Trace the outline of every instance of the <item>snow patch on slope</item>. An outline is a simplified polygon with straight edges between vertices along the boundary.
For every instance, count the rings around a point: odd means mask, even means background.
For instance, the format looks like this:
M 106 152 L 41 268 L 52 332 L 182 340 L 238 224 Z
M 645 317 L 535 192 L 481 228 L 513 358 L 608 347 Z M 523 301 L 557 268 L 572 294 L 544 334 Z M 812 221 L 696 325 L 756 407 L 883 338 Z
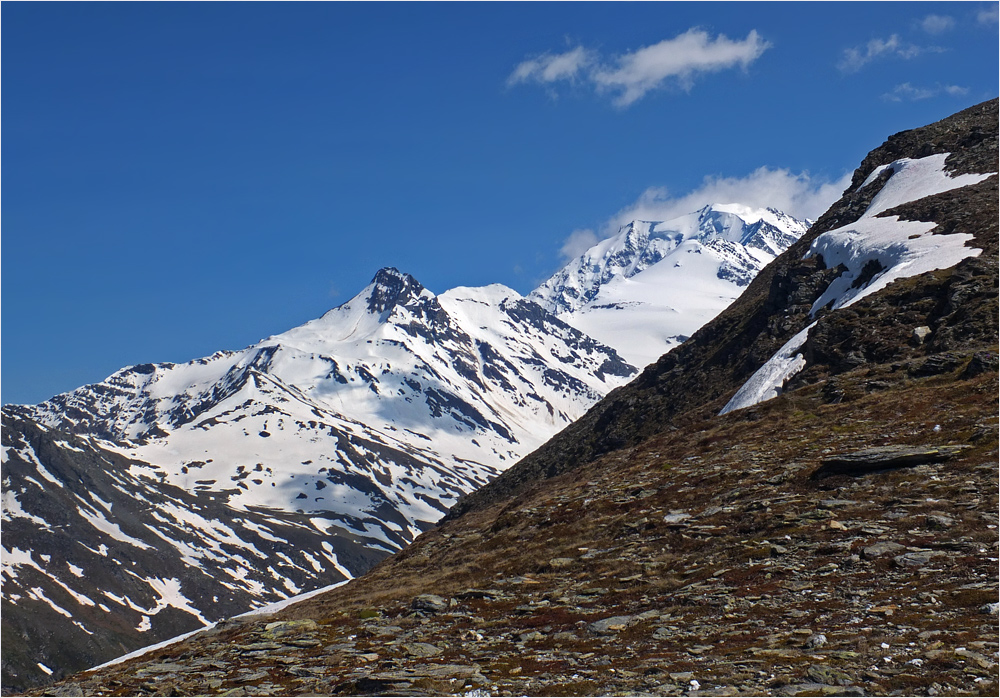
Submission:
M 966 258 L 979 255 L 981 250 L 964 246 L 973 238 L 970 234 L 929 235 L 937 223 L 900 220 L 898 216 L 876 217 L 889 209 L 930 196 L 977 183 L 996 173 L 970 174 L 951 177 L 943 170 L 948 153 L 917 159 L 902 159 L 880 168 L 876 172 L 888 169 L 893 173 L 858 221 L 823 234 L 815 239 L 805 257 L 821 256 L 828 269 L 843 264 L 847 271 L 834 280 L 812 307 L 812 314 L 827 306 L 833 309 L 845 307 L 885 287 L 893 281 L 935 270 L 949 268 Z M 877 264 L 881 271 L 867 285 L 851 288 L 868 264 Z M 866 182 L 872 181 L 877 174 L 873 173 Z
M 870 174 L 861 187 L 867 186 L 886 170 L 892 173 L 861 217 L 855 222 L 827 232 L 817 237 L 804 257 L 821 256 L 827 269 L 843 265 L 845 271 L 832 282 L 811 307 L 811 316 L 823 308 L 834 310 L 848 306 L 884 288 L 894 281 L 954 266 L 966 258 L 978 256 L 982 250 L 965 246 L 974 236 L 963 233 L 931 235 L 937 223 L 900 220 L 899 216 L 879 217 L 881 213 L 911 202 L 983 181 L 998 173 L 968 174 L 952 177 L 944 169 L 948 153 L 915 159 L 904 158 L 878 168 Z M 805 359 L 798 351 L 806 342 L 815 321 L 793 337 L 746 382 L 721 411 L 719 415 L 776 397 L 784 384 L 805 367 Z M 867 283 L 857 282 L 870 269 L 878 269 Z

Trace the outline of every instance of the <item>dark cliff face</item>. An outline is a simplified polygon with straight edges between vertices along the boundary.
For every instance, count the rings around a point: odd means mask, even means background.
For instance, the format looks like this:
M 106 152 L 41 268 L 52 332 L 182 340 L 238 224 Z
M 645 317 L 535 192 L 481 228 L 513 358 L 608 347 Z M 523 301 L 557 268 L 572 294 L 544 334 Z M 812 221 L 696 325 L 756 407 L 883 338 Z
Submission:
M 716 415 L 734 393 L 770 356 L 811 321 L 810 307 L 842 270 L 826 268 L 821 257 L 804 258 L 812 242 L 821 234 L 858 220 L 889 177 L 880 176 L 864 188 L 860 186 L 877 167 L 898 160 L 951 152 L 945 166 L 950 175 L 997 172 L 998 101 L 993 99 L 930 125 L 893 135 L 866 157 L 853 176 L 851 188 L 812 226 L 807 234 L 758 275 L 738 300 L 684 343 L 647 368 L 637 379 L 613 392 L 581 418 L 490 484 L 459 501 L 447 516 L 450 520 L 472 509 L 508 497 L 542 479 L 552 477 L 618 449 L 633 446 L 659 432 L 702 423 Z M 843 400 L 834 376 L 867 365 L 899 364 L 889 377 L 900 377 L 937 354 L 961 347 L 997 348 L 997 180 L 995 176 L 980 183 L 927 198 L 887 211 L 885 215 L 937 223 L 933 234 L 970 233 L 982 254 L 950 269 L 902 281 L 843 310 L 816 313 L 820 321 L 802 350 L 808 365 L 787 388 L 791 389 L 822 380 L 831 380 L 830 401 Z M 915 345 L 911 339 L 915 328 L 924 326 L 933 330 L 927 341 Z

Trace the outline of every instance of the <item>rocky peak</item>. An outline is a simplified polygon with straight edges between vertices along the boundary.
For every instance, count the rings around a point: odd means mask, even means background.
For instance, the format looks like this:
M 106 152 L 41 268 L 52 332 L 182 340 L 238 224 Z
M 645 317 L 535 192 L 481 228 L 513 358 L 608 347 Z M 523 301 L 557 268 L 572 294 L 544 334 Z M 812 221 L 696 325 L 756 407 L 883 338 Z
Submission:
M 379 270 L 374 277 L 370 285 L 370 292 L 368 296 L 368 309 L 373 313 L 382 313 L 398 305 L 405 305 L 421 295 L 426 289 L 411 275 L 400 271 L 392 267 L 387 267 Z

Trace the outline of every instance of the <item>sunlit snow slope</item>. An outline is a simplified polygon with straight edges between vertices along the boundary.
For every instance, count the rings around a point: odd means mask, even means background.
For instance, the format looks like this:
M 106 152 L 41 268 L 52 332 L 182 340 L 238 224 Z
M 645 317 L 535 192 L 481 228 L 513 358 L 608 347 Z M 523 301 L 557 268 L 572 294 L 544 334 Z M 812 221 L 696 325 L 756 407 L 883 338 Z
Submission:
M 806 232 L 809 224 L 774 209 L 755 209 L 738 204 L 715 204 L 667 222 L 633 221 L 574 260 L 528 296 L 571 325 L 615 349 L 632 364 L 643 367 L 681 343 L 735 300 L 759 271 Z

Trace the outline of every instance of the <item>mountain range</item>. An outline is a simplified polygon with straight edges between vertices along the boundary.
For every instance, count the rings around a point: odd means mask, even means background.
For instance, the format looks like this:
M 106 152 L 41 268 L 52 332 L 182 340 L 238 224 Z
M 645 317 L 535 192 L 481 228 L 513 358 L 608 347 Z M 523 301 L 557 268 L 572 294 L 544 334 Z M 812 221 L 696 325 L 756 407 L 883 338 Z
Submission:
M 797 241 L 762 270 L 727 309 L 488 484 L 459 499 L 442 522 L 356 580 L 265 615 L 231 619 L 193 636 L 32 692 L 45 695 L 994 695 L 998 689 L 998 337 L 998 101 L 993 99 L 933 124 L 892 135 L 861 162 L 843 196 Z
M 22 687 L 52 679 L 255 607 L 359 576 L 430 528 L 463 496 L 486 484 L 638 373 L 637 365 L 656 358 L 725 308 L 769 260 L 804 233 L 808 225 L 778 212 L 732 205 L 714 205 L 670 222 L 633 222 L 574 261 L 526 298 L 501 285 L 453 289 L 436 296 L 405 272 L 383 268 L 360 294 L 319 318 L 239 351 L 223 351 L 186 363 L 143 364 L 124 368 L 106 379 L 34 405 L 3 407 L 3 568 L 4 686 Z

